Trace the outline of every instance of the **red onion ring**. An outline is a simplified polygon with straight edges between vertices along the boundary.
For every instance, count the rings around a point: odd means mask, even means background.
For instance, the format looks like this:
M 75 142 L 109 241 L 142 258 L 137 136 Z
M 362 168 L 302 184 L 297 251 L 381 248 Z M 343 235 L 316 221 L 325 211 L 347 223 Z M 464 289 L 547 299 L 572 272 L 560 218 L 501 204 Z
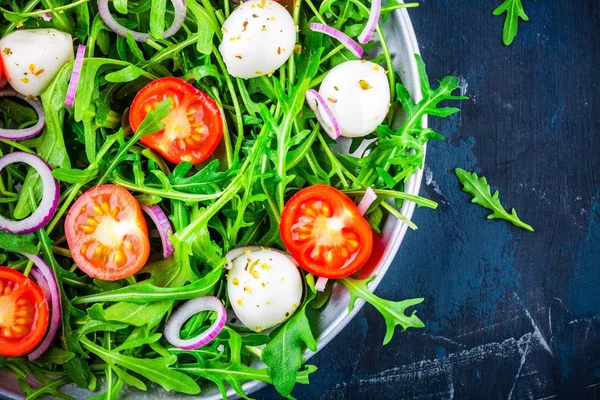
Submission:
M 371 0 L 371 7 L 368 20 L 363 30 L 358 37 L 358 42 L 362 44 L 367 44 L 372 38 L 380 17 L 381 9 L 381 0 Z
M 38 358 L 48 350 L 56 336 L 61 321 L 62 311 L 59 287 L 55 276 L 53 272 L 46 262 L 40 256 L 27 253 L 19 253 L 31 260 L 35 265 L 37 269 L 32 269 L 30 273 L 31 275 L 45 293 L 51 312 L 50 326 L 45 337 L 38 347 L 28 355 L 28 359 L 32 361 Z
M 221 331 L 225 325 L 227 317 L 227 312 L 221 301 L 216 296 L 204 296 L 186 302 L 177 309 L 170 317 L 165 325 L 164 336 L 167 341 L 174 346 L 184 350 L 193 350 L 204 346 L 214 339 Z M 195 338 L 184 340 L 180 338 L 180 332 L 183 325 L 188 320 L 194 315 L 203 311 L 216 311 L 217 317 L 210 327 Z
M 226 265 L 224 267 L 228 270 L 232 268 L 232 264 L 234 260 L 244 255 L 263 250 L 269 250 L 277 252 L 289 258 L 292 263 L 299 268 L 298 262 L 289 254 L 285 252 L 278 249 L 264 247 L 258 246 L 243 246 L 231 250 L 224 255 L 227 261 Z
M 324 130 L 332 139 L 337 140 L 341 134 L 341 130 L 337 121 L 331 109 L 321 95 L 315 89 L 309 89 L 305 95 L 306 100 L 309 106 L 313 111 L 317 119 Z M 322 109 L 331 123 L 329 124 L 326 122 L 321 113 Z
M 174 251 L 174 247 L 169 240 L 169 236 L 173 233 L 172 227 L 167 217 L 163 211 L 157 204 L 149 206 L 147 205 L 141 205 L 141 209 L 149 216 L 156 226 L 162 242 L 164 258 L 169 258 L 173 255 Z
M 108 0 L 98 0 L 98 11 L 103 21 L 107 27 L 117 34 L 123 37 L 127 37 L 128 32 L 132 36 L 135 41 L 144 42 L 151 37 L 148 33 L 143 33 L 131 30 L 124 27 L 115 20 L 111 14 L 108 5 Z M 174 8 L 174 19 L 172 24 L 168 29 L 164 31 L 162 38 L 166 39 L 177 33 L 181 28 L 186 17 L 187 11 L 185 0 L 170 0 Z
M 3 90 L 0 90 L 0 97 L 15 97 L 25 101 L 33 107 L 38 117 L 38 121 L 34 126 L 24 129 L 4 129 L 0 128 L 0 139 L 17 140 L 21 140 L 34 137 L 42 131 L 45 125 L 45 115 L 42 104 L 39 100 L 35 100 L 29 97 L 23 95 L 11 89 L 7 89 Z
M 65 106 L 71 108 L 74 106 L 75 98 L 81 75 L 81 71 L 83 66 L 83 62 L 85 55 L 86 45 L 79 45 L 77 50 L 77 54 L 75 60 L 69 83 L 65 101 Z
M 363 55 L 363 50 L 359 44 L 347 35 L 340 31 L 334 28 L 324 24 L 316 23 L 310 23 L 310 29 L 313 31 L 325 34 L 338 40 L 349 50 L 358 58 L 361 59 Z
M 373 202 L 377 199 L 377 195 L 371 187 L 368 187 L 363 197 L 359 203 L 357 207 L 361 214 L 364 215 L 367 211 Z
M 52 175 L 50 166 L 38 156 L 22 152 L 14 152 L 0 158 L 0 171 L 8 165 L 19 162 L 24 163 L 34 168 L 39 175 L 43 185 L 42 199 L 38 207 L 29 217 L 19 221 L 9 220 L 0 215 L 0 230 L 11 233 L 30 233 L 38 230 L 46 225 L 55 213 L 58 204 L 59 196 L 59 183 Z

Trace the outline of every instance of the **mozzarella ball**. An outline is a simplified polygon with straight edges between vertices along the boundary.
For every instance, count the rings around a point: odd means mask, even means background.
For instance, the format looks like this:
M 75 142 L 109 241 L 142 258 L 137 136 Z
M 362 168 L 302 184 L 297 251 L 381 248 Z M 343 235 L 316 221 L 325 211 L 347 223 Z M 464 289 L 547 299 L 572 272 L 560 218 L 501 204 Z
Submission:
M 74 59 L 73 43 L 71 35 L 54 29 L 35 29 L 31 30 L 17 30 L 0 39 L 0 57 L 3 63 L 5 76 L 7 80 L 14 90 L 26 96 L 38 96 L 43 92 L 65 64 Z
M 327 74 L 320 87 L 319 93 L 326 101 L 340 128 L 342 136 L 351 137 L 361 137 L 370 134 L 385 119 L 390 107 L 390 89 L 388 80 L 384 69 L 377 64 L 364 60 L 355 60 L 345 62 L 336 66 Z M 327 121 L 327 117 L 321 113 L 323 120 Z
M 251 78 L 272 73 L 284 64 L 293 53 L 296 40 L 296 27 L 290 13 L 277 2 L 270 0 L 250 0 L 240 4 L 224 23 L 222 28 L 223 40 L 219 48 L 228 71 L 232 76 L 243 78 Z
M 288 256 L 277 250 L 263 249 L 253 252 L 249 251 L 245 254 L 233 260 L 227 283 L 229 300 L 236 315 L 247 328 L 257 332 L 273 327 L 287 320 L 301 304 L 303 287 L 301 275 L 297 267 Z

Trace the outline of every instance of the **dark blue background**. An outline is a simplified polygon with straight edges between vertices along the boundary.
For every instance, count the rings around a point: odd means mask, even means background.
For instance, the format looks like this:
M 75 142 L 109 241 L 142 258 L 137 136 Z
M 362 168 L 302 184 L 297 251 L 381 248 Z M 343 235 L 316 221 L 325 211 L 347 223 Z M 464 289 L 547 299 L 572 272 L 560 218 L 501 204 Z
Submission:
M 382 317 L 367 305 L 345 330 L 310 362 L 319 367 L 308 386 L 297 387 L 294 393 L 300 399 L 486 398 L 600 398 L 600 89 L 600 4 L 599 0 L 523 1 L 532 22 L 521 23 L 514 45 L 506 48 L 501 42 L 502 18 L 491 16 L 497 1 L 472 1 L 420 0 L 420 7 L 409 12 L 432 80 L 448 74 L 460 76 L 470 100 L 461 104 L 462 112 L 453 118 L 433 120 L 431 125 L 448 139 L 428 147 L 427 175 L 420 193 L 441 203 L 438 210 L 418 210 L 413 218 L 420 230 L 408 233 L 398 256 L 376 294 L 391 299 L 426 297 L 418 312 L 428 327 L 397 334 L 388 346 L 381 347 L 385 329 Z M 523 220 L 533 225 L 536 233 L 524 232 L 504 222 L 486 220 L 487 211 L 468 203 L 470 197 L 462 192 L 452 170 L 458 166 L 485 174 L 507 207 L 515 207 Z M 279 398 L 272 388 L 257 393 L 257 398 Z

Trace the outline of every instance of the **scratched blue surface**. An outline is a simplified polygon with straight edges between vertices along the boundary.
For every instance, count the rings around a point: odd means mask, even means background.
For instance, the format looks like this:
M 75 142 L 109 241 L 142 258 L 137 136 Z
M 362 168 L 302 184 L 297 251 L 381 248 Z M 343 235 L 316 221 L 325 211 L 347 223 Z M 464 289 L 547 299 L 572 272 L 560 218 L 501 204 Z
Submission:
M 430 146 L 422 194 L 441 203 L 438 211 L 418 210 L 414 218 L 420 230 L 408 234 L 392 267 L 377 292 L 380 296 L 395 299 L 420 295 L 427 299 L 418 312 L 427 324 L 426 329 L 398 334 L 388 346 L 381 347 L 385 329 L 382 318 L 367 305 L 349 327 L 311 361 L 319 367 L 309 386 L 298 387 L 293 394 L 299 399 L 338 399 L 465 398 L 490 399 L 555 398 L 600 399 L 600 87 L 600 4 L 597 0 L 523 1 L 532 22 L 520 25 L 519 33 L 511 48 L 501 44 L 502 19 L 490 15 L 498 1 L 444 1 L 422 0 L 411 15 L 430 77 L 438 79 L 449 73 L 461 77 L 469 101 L 463 103 L 460 115 L 444 120 L 434 120 L 432 125 L 448 139 Z M 500 192 L 505 205 L 517 208 L 522 219 L 534 225 L 536 233 L 523 232 L 503 222 L 486 221 L 487 212 L 469 203 L 452 172 L 458 166 L 483 173 Z M 278 399 L 273 389 L 264 389 L 257 398 Z

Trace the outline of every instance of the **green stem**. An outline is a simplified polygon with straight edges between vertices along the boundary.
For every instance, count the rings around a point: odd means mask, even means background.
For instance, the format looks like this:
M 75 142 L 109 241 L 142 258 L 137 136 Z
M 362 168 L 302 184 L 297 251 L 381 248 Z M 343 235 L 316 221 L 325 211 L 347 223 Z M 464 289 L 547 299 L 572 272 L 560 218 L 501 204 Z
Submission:
M 74 8 L 82 4 L 89 2 L 91 0 L 79 0 L 68 5 L 60 6 L 43 10 L 38 10 L 30 12 L 29 11 L 23 12 L 16 12 L 4 9 L 0 7 L 0 11 L 1 11 L 5 14 L 12 15 L 16 16 L 20 18 L 28 18 L 42 15 L 48 13 L 58 13 L 56 12 L 64 13 L 64 11 Z
M 226 82 L 226 84 L 231 96 L 235 111 L 236 126 L 237 134 L 237 138 L 235 146 L 233 155 L 234 157 L 238 155 L 241 148 L 242 141 L 244 136 L 242 114 L 239 101 L 230 75 L 216 46 L 213 43 L 213 53 L 221 69 Z
M 46 229 L 46 232 L 49 236 L 55 227 L 58 222 L 62 217 L 83 186 L 83 185 L 78 183 L 71 186 L 68 190 L 68 194 L 66 198 L 62 203 L 60 209 L 58 210 Z M 92 170 L 98 168 L 99 161 L 102 160 L 105 155 L 116 141 L 117 140 L 116 135 L 112 135 L 107 137 L 104 145 L 100 149 L 94 162 L 90 164 L 86 170 Z
M 28 12 L 34 9 L 40 1 L 41 0 L 30 0 L 23 8 L 23 12 Z M 3 36 L 5 36 L 14 30 L 17 26 L 16 22 L 11 22 L 6 28 Z
M 57 10 L 61 7 L 54 7 L 52 3 L 54 0 L 42 0 L 42 3 L 45 8 L 48 9 L 52 16 L 54 24 L 57 25 L 58 29 L 64 32 L 72 32 L 72 28 L 70 23 L 67 18 L 63 10 Z

